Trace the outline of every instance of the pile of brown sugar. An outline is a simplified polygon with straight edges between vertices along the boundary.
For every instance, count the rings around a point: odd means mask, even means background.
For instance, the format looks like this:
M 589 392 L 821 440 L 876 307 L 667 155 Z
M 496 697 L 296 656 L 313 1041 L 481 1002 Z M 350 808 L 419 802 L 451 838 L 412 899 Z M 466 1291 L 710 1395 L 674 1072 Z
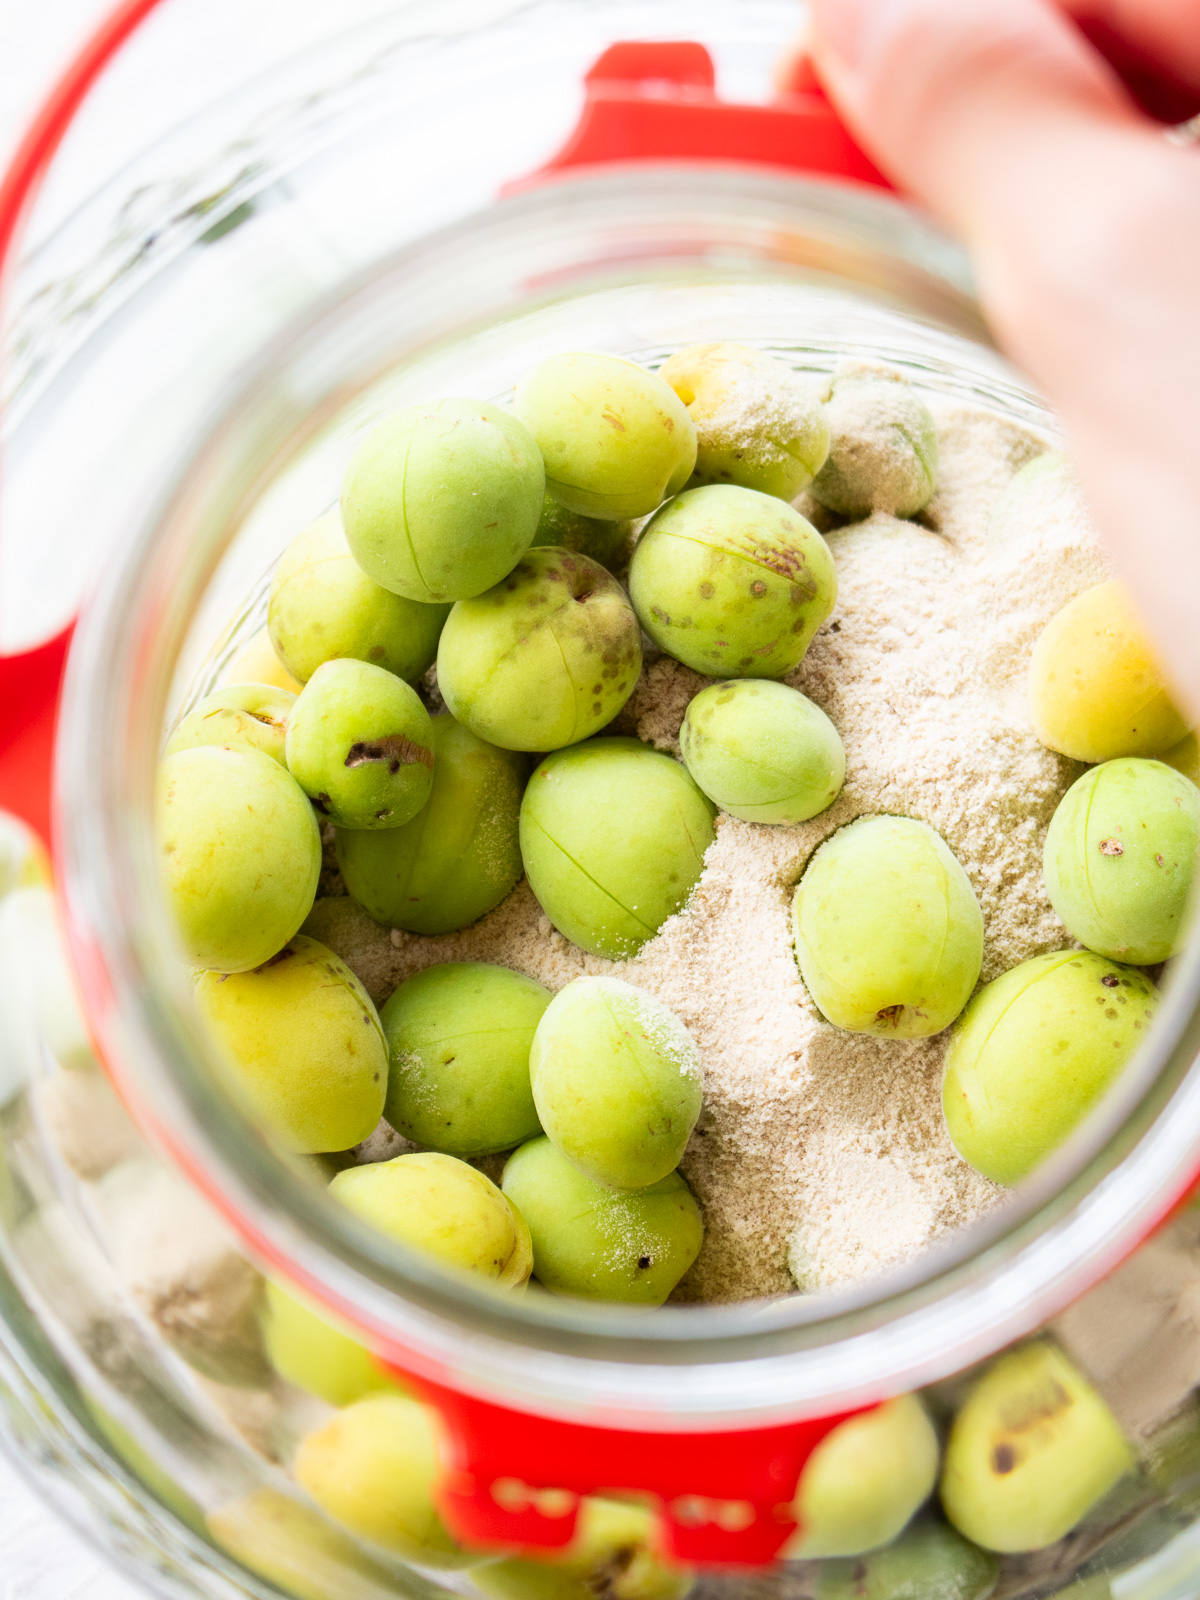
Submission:
M 985 919 L 984 982 L 1028 958 L 1070 943 L 1041 886 L 1041 856 L 1046 828 L 1060 798 L 1082 768 L 1038 744 L 1026 713 L 1023 679 L 1038 632 L 1068 599 L 1111 574 L 1077 497 L 1061 489 L 995 516 L 1016 470 L 1046 449 L 1043 441 L 989 414 L 943 403 L 936 408 L 941 458 L 938 495 L 917 522 L 880 515 L 840 529 L 822 522 L 839 572 L 839 603 L 789 681 L 828 712 L 848 752 L 846 785 L 834 807 L 802 826 L 759 826 L 722 815 L 693 898 L 631 962 L 613 962 L 586 955 L 554 930 L 523 881 L 491 915 L 460 933 L 430 938 L 381 929 L 344 896 L 319 901 L 311 927 L 356 969 L 378 1002 L 413 971 L 447 960 L 498 961 L 556 990 L 582 973 L 615 973 L 655 995 L 678 1014 L 698 1043 L 705 1075 L 704 1109 L 681 1167 L 704 1211 L 705 1243 L 675 1300 L 732 1301 L 847 1284 L 896 1265 L 999 1202 L 1003 1193 L 960 1160 L 943 1127 L 940 1087 L 946 1037 L 906 1042 L 843 1033 L 820 1018 L 799 977 L 791 946 L 790 901 L 806 861 L 821 840 L 858 815 L 883 812 L 918 818 L 942 834 L 974 885 Z M 707 680 L 665 657 L 652 661 L 614 728 L 678 755 L 678 730 L 688 702 Z

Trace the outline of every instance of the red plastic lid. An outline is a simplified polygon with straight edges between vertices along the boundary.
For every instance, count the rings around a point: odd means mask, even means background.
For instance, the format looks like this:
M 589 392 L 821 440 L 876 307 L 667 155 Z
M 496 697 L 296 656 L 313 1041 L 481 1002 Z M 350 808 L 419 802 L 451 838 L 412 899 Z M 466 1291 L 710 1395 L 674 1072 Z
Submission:
M 853 140 L 800 55 L 790 63 L 787 88 L 772 103 L 748 104 L 722 101 L 716 94 L 714 64 L 705 46 L 691 41 L 624 41 L 608 47 L 585 76 L 586 99 L 579 123 L 560 151 L 539 172 L 509 187 L 524 187 L 557 172 L 589 164 L 647 160 L 722 162 L 763 165 L 889 189 L 890 183 Z

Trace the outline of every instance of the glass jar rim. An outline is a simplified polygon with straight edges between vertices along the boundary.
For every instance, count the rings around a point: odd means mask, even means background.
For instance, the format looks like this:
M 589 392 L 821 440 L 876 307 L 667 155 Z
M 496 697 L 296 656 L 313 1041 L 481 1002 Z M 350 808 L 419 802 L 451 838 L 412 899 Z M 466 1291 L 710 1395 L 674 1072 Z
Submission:
M 469 252 L 496 259 L 515 244 L 534 253 L 562 235 L 564 203 L 586 217 L 634 216 L 646 237 L 699 205 L 759 238 L 764 228 L 799 231 L 837 223 L 863 271 L 894 275 L 928 315 L 980 338 L 983 325 L 969 299 L 940 269 L 946 241 L 895 199 L 752 170 L 641 164 L 580 174 L 505 199 L 485 213 L 439 231 L 339 291 L 259 356 L 199 432 L 196 449 L 165 472 L 160 496 L 89 604 L 72 651 L 57 750 L 57 819 L 67 927 L 94 1029 L 114 1076 L 151 1135 L 216 1204 L 262 1262 L 310 1289 L 416 1372 L 552 1414 L 594 1415 L 597 1405 L 674 1428 L 732 1426 L 844 1409 L 946 1376 L 1032 1330 L 1113 1267 L 1172 1209 L 1200 1169 L 1200 1014 L 1200 937 L 1180 956 L 1148 1045 L 1076 1135 L 1008 1203 L 904 1267 L 850 1291 L 727 1305 L 632 1310 L 539 1296 L 505 1297 L 449 1274 L 342 1213 L 272 1153 L 205 1072 L 188 1065 L 213 1059 L 188 1003 L 186 978 L 155 972 L 171 942 L 150 851 L 149 800 L 167 682 L 190 611 L 215 563 L 221 537 L 283 456 L 319 427 L 339 375 L 332 347 L 368 310 L 381 281 L 402 275 L 414 305 Z M 162 531 L 201 529 L 168 573 Z

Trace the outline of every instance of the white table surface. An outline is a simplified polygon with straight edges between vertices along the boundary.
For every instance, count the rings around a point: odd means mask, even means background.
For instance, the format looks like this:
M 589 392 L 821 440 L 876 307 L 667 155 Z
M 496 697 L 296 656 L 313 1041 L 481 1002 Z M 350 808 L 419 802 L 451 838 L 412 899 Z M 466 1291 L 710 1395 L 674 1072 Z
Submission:
M 22 1482 L 17 1471 L 6 1457 L 0 1454 L 0 1600 L 146 1600 L 143 1589 L 111 1568 L 68 1528 Z

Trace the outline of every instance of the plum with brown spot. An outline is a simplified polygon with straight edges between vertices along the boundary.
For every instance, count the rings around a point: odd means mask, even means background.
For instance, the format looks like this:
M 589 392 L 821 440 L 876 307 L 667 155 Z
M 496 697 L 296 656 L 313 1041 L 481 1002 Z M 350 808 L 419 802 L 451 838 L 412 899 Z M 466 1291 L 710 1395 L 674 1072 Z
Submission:
M 322 663 L 303 690 L 289 719 L 286 749 L 289 770 L 320 810 L 340 827 L 361 829 L 392 828 L 408 822 L 425 804 L 431 791 L 434 760 L 431 718 L 414 690 L 403 680 L 381 668 L 355 660 L 343 659 Z
M 550 545 L 531 549 L 502 584 L 453 608 L 442 635 L 438 656 L 438 685 L 453 716 L 479 738 L 507 750 L 552 751 L 587 738 L 611 721 L 632 693 L 641 670 L 641 641 L 636 616 L 622 587 L 602 566 L 583 555 Z
M 1200 842 L 1200 792 L 1186 776 L 1161 762 L 1133 757 L 1111 760 L 1085 773 L 1068 791 L 1052 819 L 1044 849 L 1045 884 L 1053 907 L 1072 936 L 1097 953 L 1138 966 L 1153 965 L 1178 952 L 1186 933 Z
M 285 742 L 287 721 L 297 697 L 288 691 L 269 684 L 245 683 L 223 686 L 206 697 L 180 722 L 171 735 L 163 753 L 168 756 L 180 750 L 209 745 L 258 750 L 285 766 Z
M 983 953 L 983 918 L 969 878 L 943 839 L 925 824 L 909 817 L 864 816 L 837 831 L 817 849 L 804 871 L 792 903 L 796 959 L 814 1003 L 829 1021 L 845 1030 L 894 1038 L 925 1038 L 944 1030 L 959 1015 L 978 979 Z
M 954 1417 L 946 1443 L 940 1497 L 946 1517 L 959 1532 L 983 1548 L 1010 1554 L 1045 1549 L 1064 1537 L 1135 1467 L 1136 1457 L 1104 1400 L 1055 1344 L 1041 1338 L 1007 1352 L 975 1379 Z
M 683 492 L 651 519 L 637 544 L 630 569 L 630 596 L 643 628 L 660 648 L 700 673 L 712 676 L 779 678 L 797 666 L 836 602 L 837 582 L 832 555 L 817 531 L 798 513 L 775 497 L 732 485 L 711 485 Z
M 1067 950 L 1026 961 L 987 985 L 971 1000 L 958 1025 L 948 1053 L 942 1103 L 950 1136 L 962 1157 L 992 1181 L 1009 1186 L 1022 1180 L 1062 1143 L 1115 1080 L 1134 1051 L 1159 999 L 1154 985 L 1140 972 L 1088 951 Z
M 429 935 L 462 929 L 499 904 L 520 879 L 522 867 L 517 835 L 517 818 L 527 766 L 525 757 L 483 742 L 445 713 L 431 720 L 435 763 L 431 796 L 420 812 L 403 826 L 384 830 L 337 830 L 337 855 L 348 892 L 383 925 Z

